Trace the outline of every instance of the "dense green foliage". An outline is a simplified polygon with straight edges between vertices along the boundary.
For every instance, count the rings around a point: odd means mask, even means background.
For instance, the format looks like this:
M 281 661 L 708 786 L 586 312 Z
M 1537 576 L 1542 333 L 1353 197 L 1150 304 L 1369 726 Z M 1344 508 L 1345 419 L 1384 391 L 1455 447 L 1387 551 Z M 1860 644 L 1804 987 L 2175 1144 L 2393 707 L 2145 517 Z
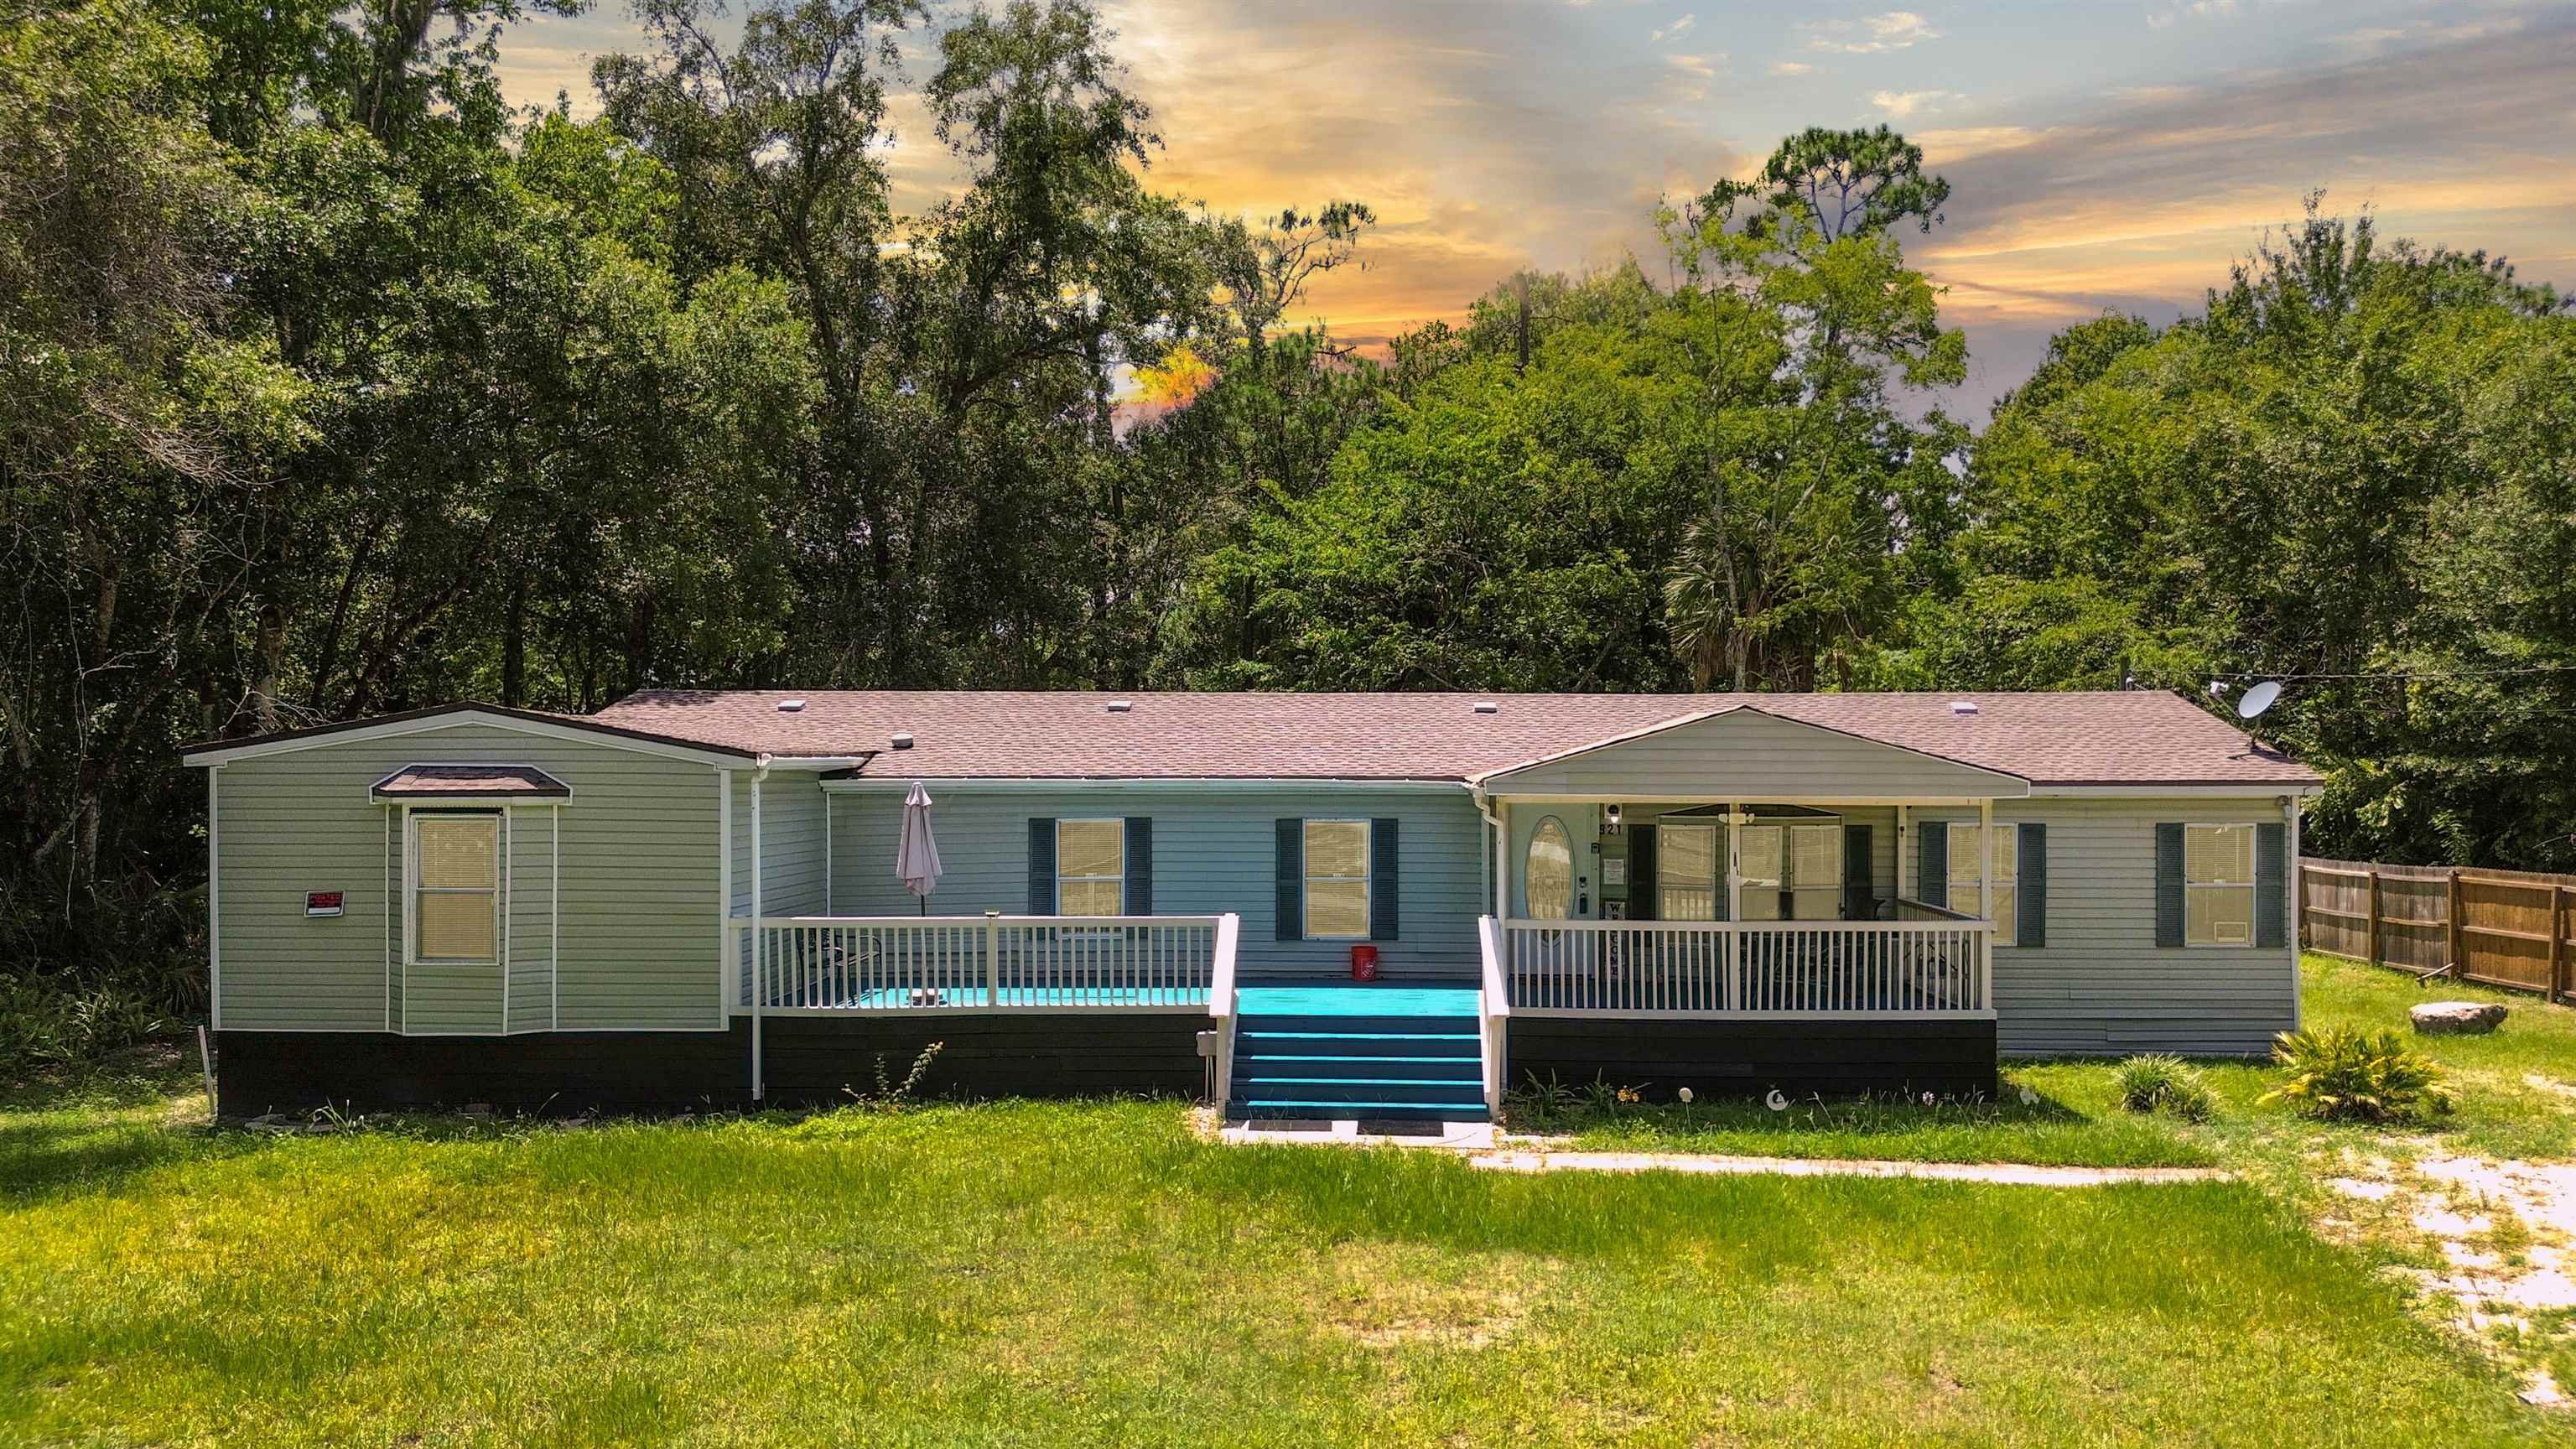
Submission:
M 2382 244 L 2368 224 L 2311 217 L 2174 328 L 2109 317 L 2071 330 L 1979 436 L 1929 403 L 1964 374 L 1964 344 L 1901 242 L 1940 223 L 1951 187 L 1885 129 L 1792 136 L 1750 182 L 1721 181 L 1658 214 L 1666 256 L 1578 277 L 1522 274 L 1374 358 L 1285 323 L 1317 276 L 1364 261 L 1373 212 L 1347 199 L 1248 220 L 1210 214 L 1151 188 L 1162 141 L 1083 0 L 1028 0 L 933 20 L 915 0 L 768 0 L 720 23 L 708 0 L 643 0 L 644 46 L 596 66 L 597 120 L 511 111 L 493 73 L 506 26 L 577 0 L 445 0 L 372 8 L 299 0 L 50 0 L 0 18 L 0 517 L 15 605 L 0 623 L 0 954 L 15 1000 L 87 1001 L 49 1040 L 201 1004 L 202 785 L 176 763 L 182 742 L 470 698 L 580 711 L 644 685 L 1405 688 L 2197 687 L 2213 674 L 2298 676 L 2273 729 L 2332 773 L 2314 844 L 2384 858 L 2576 867 L 2575 322 L 2486 258 Z M 895 210 L 890 116 L 919 114 L 955 181 L 914 214 Z
M 2129 318 L 2106 318 L 2061 334 L 2036 376 L 2003 404 L 1973 449 L 1965 481 L 1975 523 L 1952 542 L 1958 590 L 1921 597 L 1873 677 L 1891 686 L 2117 687 L 2123 678 L 2188 688 L 2218 673 L 2289 676 L 2293 683 L 2267 731 L 2326 769 L 2332 783 L 2311 824 L 2311 840 L 2329 854 L 2402 861 L 2571 870 L 2576 862 L 2576 441 L 2576 326 L 2555 297 L 2482 256 L 2384 244 L 2367 218 L 2348 224 L 2316 214 L 2239 268 L 2202 314 L 2159 333 Z

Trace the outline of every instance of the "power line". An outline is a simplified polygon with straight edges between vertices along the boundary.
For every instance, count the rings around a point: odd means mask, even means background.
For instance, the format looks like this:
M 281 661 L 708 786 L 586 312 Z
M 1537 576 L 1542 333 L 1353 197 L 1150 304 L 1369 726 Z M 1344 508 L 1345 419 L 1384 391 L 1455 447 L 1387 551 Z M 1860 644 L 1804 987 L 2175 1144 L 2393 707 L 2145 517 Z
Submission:
M 2283 683 L 2328 680 L 2380 680 L 2403 681 L 2468 679 L 2576 672 L 2576 663 L 2510 667 L 2402 672 L 2313 672 L 2309 673 L 2213 672 L 2209 678 L 2226 681 L 2265 680 Z

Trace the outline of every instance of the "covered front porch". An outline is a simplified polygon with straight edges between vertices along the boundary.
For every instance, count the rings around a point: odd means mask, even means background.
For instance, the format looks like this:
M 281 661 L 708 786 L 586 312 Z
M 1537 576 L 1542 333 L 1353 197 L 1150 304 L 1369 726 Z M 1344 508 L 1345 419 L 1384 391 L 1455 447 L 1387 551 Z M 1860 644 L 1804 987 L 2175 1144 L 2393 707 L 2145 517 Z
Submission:
M 1482 987 L 1498 1074 L 1493 1091 L 1551 1072 L 1673 1089 L 1954 1090 L 1991 1088 L 1994 1053 L 1993 949 L 2017 902 L 2021 864 L 2015 832 L 1995 830 L 1994 802 L 2028 794 L 2027 780 L 1738 707 L 1505 770 L 1472 782 L 1488 829 L 1491 909 L 1480 928 Z

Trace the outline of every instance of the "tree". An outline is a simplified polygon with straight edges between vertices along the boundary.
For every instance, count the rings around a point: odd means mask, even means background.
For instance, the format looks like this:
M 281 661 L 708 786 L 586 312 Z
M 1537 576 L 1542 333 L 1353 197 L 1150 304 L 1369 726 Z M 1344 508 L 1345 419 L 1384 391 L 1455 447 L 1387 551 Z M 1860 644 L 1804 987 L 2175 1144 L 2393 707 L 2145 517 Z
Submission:
M 2285 676 L 2292 682 L 2270 728 L 2330 776 L 2310 824 L 2320 850 L 2385 859 L 2562 867 L 2576 862 L 2563 760 L 2576 748 L 2576 649 L 2565 565 L 2576 420 L 2566 403 L 2576 327 L 2559 299 L 2486 256 L 2385 243 L 2369 218 L 2333 219 L 2312 197 L 2307 216 L 2241 263 L 2200 313 L 2160 332 L 2118 316 L 2071 328 L 1978 440 L 1964 479 L 1969 522 L 1945 551 L 1964 584 L 1955 601 L 1922 601 L 1870 675 L 1970 687 L 2114 687 L 2124 680 L 2196 691 L 2214 674 Z
M 1939 221 L 1951 189 L 1945 178 L 1924 172 L 1921 148 L 1883 124 L 1873 129 L 1836 130 L 1814 126 L 1784 140 L 1751 181 L 1720 179 L 1702 196 L 1697 209 L 1722 224 L 1746 201 L 1756 205 L 1743 224 L 1748 232 L 1788 241 L 1791 228 L 1811 233 L 1824 244 L 1882 233 L 1909 221 L 1926 234 Z
M 1912 421 L 1893 390 L 1954 384 L 1965 376 L 1964 336 L 1939 324 L 1936 287 L 1906 266 L 1890 227 L 1909 217 L 1929 229 L 1948 184 L 1920 173 L 1920 151 L 1883 127 L 1873 132 L 1810 131 L 1783 141 L 1755 184 L 1720 181 L 1696 205 L 1660 214 L 1666 242 L 1683 274 L 1720 301 L 1706 313 L 1716 326 L 1693 349 L 1707 375 L 1705 406 L 1716 419 L 1755 399 L 1739 424 L 1715 428 L 1702 454 L 1704 501 L 1664 582 L 1674 644 L 1701 687 L 1721 679 L 1733 687 L 1810 688 L 1823 664 L 1848 684 L 1860 644 L 1883 623 L 1916 559 L 1932 556 L 1953 512 L 1947 460 L 1965 444 L 1966 432 L 1934 408 Z M 1761 209 L 1738 217 L 1746 199 Z
M 893 239 L 882 145 L 899 32 L 924 14 L 917 0 L 779 0 L 747 11 L 739 41 L 728 51 L 715 40 L 710 0 L 646 0 L 637 14 L 655 53 L 601 58 L 594 73 L 608 123 L 671 170 L 679 184 L 677 266 L 686 281 L 736 265 L 773 273 L 786 280 L 804 322 L 820 386 L 814 452 L 788 545 L 810 596 L 823 600 L 837 646 L 825 679 L 904 678 L 918 624 L 909 536 L 886 440 L 879 432 L 871 395 L 885 389 L 886 249 Z M 862 567 L 844 566 L 855 550 Z

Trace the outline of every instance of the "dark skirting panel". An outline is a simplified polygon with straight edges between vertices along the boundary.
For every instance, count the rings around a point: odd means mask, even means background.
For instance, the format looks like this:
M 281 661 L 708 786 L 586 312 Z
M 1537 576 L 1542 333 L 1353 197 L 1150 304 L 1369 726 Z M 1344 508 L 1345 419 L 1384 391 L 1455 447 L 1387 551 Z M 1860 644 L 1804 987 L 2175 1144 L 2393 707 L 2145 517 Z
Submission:
M 1669 1100 L 1683 1086 L 1702 1096 L 1761 1095 L 1776 1087 L 1791 1096 L 1854 1096 L 1864 1093 L 1992 1094 L 1996 1087 L 1996 1034 L 1993 1020 L 1869 1021 L 1837 1020 L 1696 1020 L 1515 1017 L 1508 1024 L 1508 1086 L 1520 1090 L 1535 1077 L 1577 1087 L 1600 1080 L 1616 1086 L 1643 1086 L 1649 1100 Z
M 750 1025 L 739 1019 L 728 1032 L 549 1032 L 500 1037 L 232 1031 L 216 1033 L 219 1104 L 226 1117 L 302 1111 L 329 1104 L 360 1112 L 490 1104 L 495 1110 L 571 1115 L 594 1111 L 666 1112 L 750 1106 Z M 1205 1066 L 1195 1047 L 1206 1018 L 1184 1014 L 892 1014 L 767 1018 L 763 1025 L 764 1076 L 771 1106 L 836 1104 L 873 1091 L 880 1059 L 887 1078 L 899 1083 L 928 1043 L 943 1043 L 918 1092 L 933 1098 L 1062 1097 L 1125 1093 L 1196 1097 L 1204 1091 Z

